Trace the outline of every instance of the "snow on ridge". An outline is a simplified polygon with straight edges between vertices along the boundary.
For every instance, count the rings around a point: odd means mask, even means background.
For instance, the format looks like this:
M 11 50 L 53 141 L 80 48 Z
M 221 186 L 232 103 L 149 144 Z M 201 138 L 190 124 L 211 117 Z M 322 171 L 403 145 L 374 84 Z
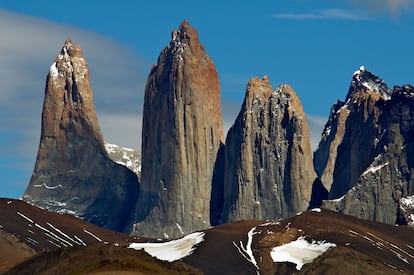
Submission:
M 386 162 L 386 163 L 376 166 L 370 166 L 367 170 L 362 173 L 362 176 L 364 176 L 369 173 L 375 173 L 386 166 L 389 165 L 389 162 Z
M 287 244 L 282 245 L 277 247 L 274 247 L 270 253 L 271 258 L 275 262 L 290 262 L 296 264 L 296 269 L 300 271 L 304 264 L 310 263 L 318 257 L 330 249 L 337 246 L 336 244 L 323 241 L 315 241 L 309 242 L 303 237 L 299 237 L 298 239 Z
M 55 61 L 51 66 L 50 69 L 50 76 L 53 78 L 55 78 L 59 76 L 59 74 L 56 63 Z
M 173 262 L 181 259 L 192 254 L 194 250 L 196 245 L 200 243 L 204 240 L 205 232 L 196 232 L 187 235 L 179 239 L 161 243 L 132 243 L 127 247 L 132 249 L 139 250 L 144 249 L 145 252 L 158 259 L 164 261 Z

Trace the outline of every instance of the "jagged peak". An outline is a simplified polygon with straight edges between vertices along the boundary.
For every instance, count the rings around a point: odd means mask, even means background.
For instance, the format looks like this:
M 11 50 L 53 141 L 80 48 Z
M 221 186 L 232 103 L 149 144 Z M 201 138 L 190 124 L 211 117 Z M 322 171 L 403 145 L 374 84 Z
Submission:
M 353 73 L 353 77 L 347 97 L 347 101 L 351 99 L 356 92 L 363 91 L 371 91 L 380 94 L 385 100 L 389 100 L 392 95 L 392 91 L 382 79 L 368 70 L 367 70 L 365 66 L 361 66 L 358 70 Z
M 247 94 L 247 98 L 251 98 L 253 97 L 259 99 L 261 102 L 269 100 L 269 99 L 274 91 L 270 83 L 269 77 L 265 74 L 261 80 L 259 77 L 255 77 L 249 80 L 247 87 L 246 94 Z
M 204 47 L 200 44 L 197 30 L 190 26 L 189 20 L 184 20 L 179 26 L 178 30 L 173 30 L 171 36 L 171 40 L 170 47 L 171 45 L 176 53 L 181 54 L 186 49 L 194 51 L 204 51 Z
M 82 50 L 79 45 L 74 45 L 71 39 L 67 38 L 60 52 L 56 58 L 50 68 L 50 76 L 54 79 L 60 77 L 64 77 L 68 79 L 73 79 L 77 82 L 85 78 L 88 70 L 87 62 L 84 60 Z

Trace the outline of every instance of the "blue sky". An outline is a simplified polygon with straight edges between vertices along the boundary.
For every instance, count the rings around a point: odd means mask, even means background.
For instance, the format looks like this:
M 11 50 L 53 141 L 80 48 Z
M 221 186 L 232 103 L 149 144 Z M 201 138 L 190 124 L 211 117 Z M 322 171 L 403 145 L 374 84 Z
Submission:
M 15 0 L 0 0 L 0 152 L 0 197 L 20 198 L 29 180 L 35 161 L 40 135 L 41 113 L 45 81 L 49 68 L 67 37 L 71 37 L 74 43 L 80 44 L 89 63 L 92 88 L 94 92 L 95 106 L 104 136 L 107 141 L 128 147 L 139 149 L 144 86 L 151 66 L 156 60 L 161 50 L 169 43 L 171 32 L 186 18 L 198 31 L 201 42 L 216 65 L 221 83 L 223 119 L 226 129 L 231 125 L 240 108 L 248 80 L 255 76 L 268 75 L 274 88 L 283 83 L 291 84 L 301 99 L 311 127 L 313 143 L 317 141 L 332 104 L 345 97 L 354 71 L 362 65 L 381 77 L 391 86 L 414 82 L 413 60 L 414 0 L 297 0 L 275 1 L 125 1 L 81 1 L 73 0 L 68 2 Z

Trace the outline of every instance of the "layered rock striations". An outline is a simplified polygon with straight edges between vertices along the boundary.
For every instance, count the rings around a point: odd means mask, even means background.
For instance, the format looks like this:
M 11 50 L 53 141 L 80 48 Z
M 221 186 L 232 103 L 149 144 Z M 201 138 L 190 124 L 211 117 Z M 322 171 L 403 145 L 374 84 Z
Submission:
M 142 181 L 140 193 L 135 212 L 131 220 L 133 224 L 133 234 L 158 237 L 175 237 L 210 226 L 210 202 L 214 167 L 220 145 L 223 141 L 223 135 L 220 105 L 220 93 L 218 75 L 214 64 L 199 41 L 197 31 L 189 25 L 188 21 L 184 21 L 177 30 L 172 32 L 172 38 L 170 44 L 161 52 L 157 62 L 152 68 L 146 84 L 143 118 L 142 139 Z
M 414 175 L 414 89 L 409 84 L 402 87 L 396 87 L 392 90 L 378 77 L 361 67 L 354 75 L 345 103 L 341 103 L 332 109 L 331 115 L 314 158 L 316 170 L 329 192 L 328 201 L 325 201 L 324 206 L 344 213 L 371 220 L 393 224 L 398 220 L 398 207 L 401 199 L 413 193 Z
M 52 65 L 47 76 L 42 116 L 42 125 L 40 142 L 35 167 L 29 184 L 22 199 L 35 205 L 53 211 L 73 214 L 94 224 L 115 230 L 123 230 L 138 196 L 139 188 L 137 176 L 125 167 L 115 163 L 110 159 L 106 150 L 94 108 L 92 91 L 90 87 L 88 65 L 79 46 L 74 44 L 68 39 Z
M 312 185 L 316 178 L 316 174 L 313 167 L 309 131 L 302 105 L 292 88 L 287 85 L 282 85 L 274 91 L 266 75 L 263 79 L 254 78 L 249 81 L 244 102 L 240 112 L 234 124 L 230 129 L 226 139 L 225 154 L 223 222 L 253 219 L 277 219 L 292 215 L 307 208 L 310 200 Z

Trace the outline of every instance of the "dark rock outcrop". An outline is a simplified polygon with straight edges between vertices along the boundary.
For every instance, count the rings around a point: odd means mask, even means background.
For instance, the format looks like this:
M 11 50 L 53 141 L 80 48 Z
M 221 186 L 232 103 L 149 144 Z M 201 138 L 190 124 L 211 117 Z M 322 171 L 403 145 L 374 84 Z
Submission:
M 133 234 L 157 237 L 176 237 L 210 226 L 210 201 L 214 166 L 220 145 L 223 141 L 222 118 L 221 119 L 219 81 L 215 66 L 199 41 L 197 31 L 185 20 L 177 30 L 172 32 L 172 38 L 170 44 L 161 52 L 157 62 L 152 68 L 146 84 L 142 134 L 142 160 L 141 189 L 135 213 L 131 219 L 133 225 Z
M 363 67 L 354 74 L 350 89 L 345 103 L 341 103 L 338 107 L 334 107 L 314 159 L 316 170 L 325 186 L 329 191 L 328 199 L 323 206 L 332 209 L 361 218 L 393 224 L 397 221 L 398 205 L 401 198 L 413 194 L 414 175 L 414 90 L 412 86 L 395 87 L 393 91 L 388 88 L 385 83 Z
M 42 125 L 40 143 L 34 171 L 29 184 L 22 199 L 37 206 L 53 211 L 73 214 L 85 220 L 100 226 L 115 230 L 123 230 L 136 200 L 139 190 L 138 180 L 136 175 L 126 168 L 113 162 L 109 157 L 105 149 L 103 139 L 95 112 L 89 78 L 88 66 L 87 61 L 83 58 L 82 51 L 79 45 L 75 45 L 68 39 L 52 65 L 47 77 L 42 116 Z
M 316 178 L 316 174 L 313 167 L 309 131 L 302 105 L 292 88 L 287 85 L 281 85 L 276 91 L 272 88 L 266 75 L 263 80 L 254 78 L 249 81 L 243 106 L 234 124 L 230 129 L 227 136 L 225 149 L 224 194 L 223 222 L 253 219 L 277 219 L 289 216 L 307 209 L 310 200 L 312 185 Z

